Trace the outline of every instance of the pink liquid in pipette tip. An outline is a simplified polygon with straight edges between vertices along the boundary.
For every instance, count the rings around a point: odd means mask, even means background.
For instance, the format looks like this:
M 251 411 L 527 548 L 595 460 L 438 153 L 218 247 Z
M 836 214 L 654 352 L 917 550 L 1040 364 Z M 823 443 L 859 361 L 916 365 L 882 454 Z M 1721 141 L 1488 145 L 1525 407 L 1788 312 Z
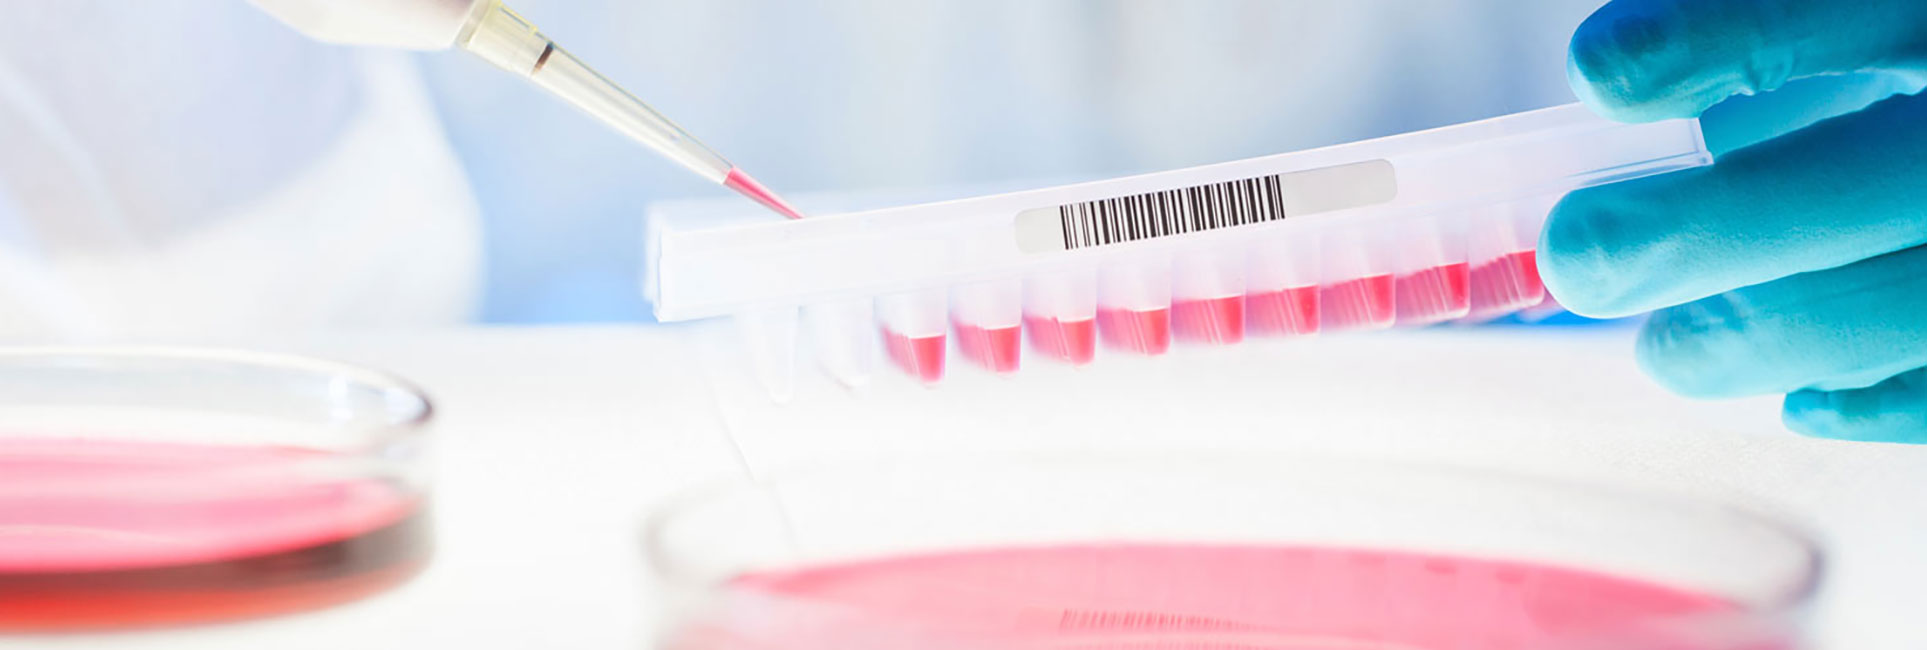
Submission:
M 295 611 L 347 601 L 378 591 L 411 576 L 426 560 L 428 532 L 420 500 L 397 485 L 379 479 L 321 474 L 311 468 L 324 454 L 303 449 L 58 438 L 0 438 L 0 630 L 59 630 L 226 620 Z
M 1396 283 L 1397 322 L 1401 325 L 1426 325 L 1445 321 L 1465 315 L 1470 307 L 1469 284 L 1469 266 L 1465 263 L 1456 263 L 1431 268 L 1400 276 Z
M 985 327 L 960 322 L 955 324 L 960 352 L 966 359 L 983 368 L 1000 373 L 1010 373 L 1018 370 L 1021 345 L 1021 328 L 1017 324 L 1006 327 Z
M 1245 334 L 1245 298 L 1242 294 L 1218 298 L 1177 300 L 1173 303 L 1172 316 L 1174 335 L 1177 339 L 1189 342 L 1225 345 L 1242 342 Z
M 1394 300 L 1395 284 L 1391 275 L 1385 274 L 1336 283 L 1320 289 L 1322 328 L 1328 331 L 1389 327 L 1394 317 Z
M 1470 319 L 1481 320 L 1492 318 L 1538 304 L 1544 299 L 1545 291 L 1536 266 L 1536 251 L 1528 250 L 1510 253 L 1472 268 L 1470 274 Z
M 1641 580 L 1552 565 L 1405 552 L 1321 547 L 1122 544 L 1118 545 L 1009 548 L 901 557 L 742 575 L 730 582 L 720 603 L 682 628 L 671 646 L 680 650 L 805 650 L 909 648 L 943 649 L 1166 648 L 1297 650 L 1350 648 L 1399 650 L 1582 648 L 1625 650 L 1792 650 L 1792 639 L 1752 627 L 1745 642 L 1732 637 L 1733 620 L 1749 613 L 1724 598 Z
M 791 219 L 803 219 L 804 215 L 777 195 L 738 168 L 732 167 L 725 178 L 724 185 Z
M 1247 296 L 1247 316 L 1249 330 L 1256 334 L 1274 336 L 1293 336 L 1314 334 L 1318 332 L 1320 324 L 1320 308 L 1319 289 L 1315 286 L 1285 288 L 1280 290 L 1253 292 Z
M 926 383 L 936 383 L 944 377 L 946 335 L 942 334 L 914 337 L 899 333 L 885 327 L 882 331 L 887 357 L 906 373 Z
M 1171 341 L 1170 320 L 1170 310 L 1166 308 L 1139 310 L 1120 308 L 1100 308 L 1097 313 L 1100 336 L 1107 346 L 1127 352 L 1146 355 L 1160 355 L 1168 352 Z
M 1025 328 L 1029 333 L 1032 348 L 1046 358 L 1078 365 L 1087 364 L 1094 360 L 1096 343 L 1096 319 L 1066 320 L 1040 316 L 1025 316 Z

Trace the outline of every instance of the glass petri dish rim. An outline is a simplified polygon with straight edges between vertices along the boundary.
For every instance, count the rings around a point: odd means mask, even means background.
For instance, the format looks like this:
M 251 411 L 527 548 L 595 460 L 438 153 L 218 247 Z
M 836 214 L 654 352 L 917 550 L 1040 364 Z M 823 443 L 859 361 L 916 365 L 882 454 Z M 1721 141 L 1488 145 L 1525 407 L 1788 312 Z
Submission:
M 1820 589 L 1827 567 L 1825 548 L 1810 528 L 1746 505 L 1679 494 L 1663 490 L 1453 463 L 1391 458 L 1369 458 L 1354 454 L 1273 450 L 1232 450 L 1153 452 L 1135 451 L 1087 452 L 1042 451 L 915 455 L 892 458 L 819 462 L 785 468 L 756 477 L 744 476 L 709 481 L 676 492 L 650 509 L 644 519 L 642 533 L 643 549 L 649 569 L 671 590 L 705 590 L 717 584 L 692 571 L 665 546 L 664 538 L 682 516 L 744 493 L 780 484 L 886 468 L 923 467 L 952 471 L 972 467 L 1008 469 L 1013 466 L 1102 469 L 1131 464 L 1170 467 L 1182 466 L 1291 466 L 1328 468 L 1345 465 L 1381 473 L 1421 474 L 1444 480 L 1461 480 L 1559 491 L 1577 496 L 1665 510 L 1723 516 L 1745 521 L 1795 545 L 1800 551 L 1799 574 L 1784 591 L 1767 595 L 1753 611 L 1770 615 L 1791 615 L 1809 604 Z
M 367 436 L 364 446 L 380 446 L 423 434 L 435 418 L 437 408 L 428 393 L 416 384 L 393 373 L 350 363 L 294 354 L 215 346 L 139 345 L 0 345 L 0 367 L 32 360 L 77 359 L 109 361 L 120 360 L 161 360 L 192 364 L 227 364 L 329 377 L 339 377 L 388 393 L 401 395 L 413 403 L 407 416 L 358 429 L 357 433 Z

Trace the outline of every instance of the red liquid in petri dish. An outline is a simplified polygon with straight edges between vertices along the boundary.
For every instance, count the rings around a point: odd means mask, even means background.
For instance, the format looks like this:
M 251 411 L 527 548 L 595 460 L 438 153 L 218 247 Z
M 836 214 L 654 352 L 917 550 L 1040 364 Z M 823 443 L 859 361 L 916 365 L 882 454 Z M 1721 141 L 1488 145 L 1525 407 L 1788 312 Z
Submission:
M 1722 598 L 1634 579 L 1550 565 L 1378 550 L 1279 546 L 1118 545 L 1015 548 L 905 557 L 738 576 L 710 611 L 686 624 L 668 647 L 677 650 L 983 649 L 1010 648 L 1281 650 L 1395 650 L 1601 648 L 1620 650 L 1791 650 L 1791 640 L 1755 632 L 1745 641 L 1711 639 L 1691 622 L 1730 623 L 1747 612 Z
M 1453 319 L 1464 315 L 1470 310 L 1469 267 L 1467 263 L 1456 263 L 1423 270 L 1398 277 L 1396 283 L 1396 322 L 1401 325 L 1426 325 Z
M 1395 308 L 1394 301 L 1395 284 L 1391 275 L 1386 274 L 1341 282 L 1323 287 L 1320 294 L 1322 327 L 1326 331 L 1380 328 L 1388 326 L 1393 322 Z
M 1278 291 L 1256 292 L 1247 295 L 1247 318 L 1249 330 L 1255 334 L 1288 336 L 1314 334 L 1319 330 L 1320 318 L 1319 289 L 1314 286 L 1284 288 Z
M 301 468 L 323 458 L 322 452 L 284 447 L 253 447 L 52 438 L 0 438 L 0 631 L 58 631 L 221 621 L 306 610 L 353 600 L 393 586 L 419 571 L 428 558 L 429 527 L 420 498 L 386 481 L 355 477 L 325 477 Z
M 1171 342 L 1170 319 L 1170 309 L 1141 310 L 1102 308 L 1097 311 L 1098 328 L 1101 338 L 1108 347 L 1128 352 L 1146 355 L 1161 355 L 1168 351 Z
M 1026 329 L 1029 333 L 1032 348 L 1044 357 L 1077 365 L 1089 364 L 1095 358 L 1096 326 L 1094 319 L 1071 320 L 1067 321 L 1049 317 L 1027 315 L 1024 320 Z
M 1545 293 L 1536 265 L 1536 251 L 1529 250 L 1511 253 L 1473 268 L 1470 273 L 1471 285 L 1469 318 L 1479 320 L 1491 318 L 1536 305 L 1543 300 Z
M 1005 327 L 989 328 L 958 322 L 955 326 L 960 351 L 963 357 L 981 367 L 1000 373 L 1016 372 L 1019 368 L 1021 341 L 1021 328 L 1016 325 Z
M 945 334 L 920 337 L 912 337 L 898 333 L 886 327 L 882 331 L 887 357 L 906 373 L 927 383 L 939 382 L 944 377 L 945 352 Z
M 1172 308 L 1172 324 L 1175 338 L 1189 342 L 1213 344 L 1235 344 L 1243 341 L 1245 333 L 1245 299 L 1243 295 L 1204 299 L 1188 299 L 1175 301 Z

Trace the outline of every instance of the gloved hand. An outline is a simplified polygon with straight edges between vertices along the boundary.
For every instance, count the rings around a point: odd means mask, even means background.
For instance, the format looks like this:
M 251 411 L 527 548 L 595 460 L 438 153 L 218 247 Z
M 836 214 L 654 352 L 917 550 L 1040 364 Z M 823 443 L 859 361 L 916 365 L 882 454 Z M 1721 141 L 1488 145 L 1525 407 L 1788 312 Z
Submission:
M 1605 116 L 1634 122 L 1700 115 L 1718 160 L 1713 166 L 1575 192 L 1554 209 L 1541 241 L 1541 273 L 1555 297 L 1580 315 L 1624 316 L 1658 308 L 1641 333 L 1636 354 L 1646 371 L 1675 392 L 1703 398 L 1787 392 L 1782 414 L 1788 427 L 1805 434 L 1843 439 L 1927 443 L 1927 246 L 1927 126 L 1927 96 L 1896 96 L 1847 114 L 1788 131 L 1812 116 L 1787 101 L 1824 105 L 1920 85 L 1903 77 L 1927 72 L 1927 2 L 1916 0 L 1614 0 L 1582 24 L 1572 40 L 1569 73 L 1579 97 Z M 1797 78 L 1857 74 L 1804 82 L 1823 89 L 1796 97 L 1730 97 L 1771 91 Z

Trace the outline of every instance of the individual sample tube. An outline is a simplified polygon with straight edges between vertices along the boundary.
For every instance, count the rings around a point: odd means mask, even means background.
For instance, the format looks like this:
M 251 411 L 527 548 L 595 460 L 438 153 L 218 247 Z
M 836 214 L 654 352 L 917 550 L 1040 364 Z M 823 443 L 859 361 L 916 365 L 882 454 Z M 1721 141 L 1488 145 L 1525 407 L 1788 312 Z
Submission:
M 1397 262 L 1400 268 L 1395 280 L 1396 323 L 1400 326 L 1425 326 L 1464 316 L 1470 309 L 1469 276 L 1461 214 L 1413 216 L 1393 234 Z
M 804 309 L 805 317 L 815 343 L 815 356 L 820 367 L 840 384 L 850 388 L 860 388 L 870 381 L 874 361 L 876 342 L 875 318 L 873 301 L 866 299 L 845 299 L 809 306 Z
M 1545 291 L 1537 269 L 1535 244 L 1538 230 L 1558 196 L 1540 196 L 1481 209 L 1469 220 L 1468 247 L 1471 261 L 1470 280 L 1470 310 L 1465 319 L 1469 321 L 1483 321 L 1536 305 L 1544 299 Z
M 1172 327 L 1175 339 L 1182 341 L 1209 344 L 1234 344 L 1244 341 L 1246 320 L 1246 263 L 1243 247 L 1230 245 L 1220 245 L 1183 251 L 1175 255 L 1173 273 Z
M 1316 232 L 1305 231 L 1271 235 L 1253 246 L 1248 257 L 1246 313 L 1249 332 L 1258 336 L 1300 336 L 1318 333 L 1320 325 L 1319 281 L 1321 276 L 1321 260 L 1319 240 Z
M 1043 271 L 1026 279 L 1024 289 L 1024 320 L 1032 348 L 1040 357 L 1077 365 L 1089 364 L 1094 358 L 1096 349 L 1097 275 L 1093 268 L 1074 268 Z
M 919 290 L 878 297 L 876 303 L 876 311 L 886 354 L 895 365 L 906 373 L 926 383 L 933 383 L 943 379 L 945 366 L 947 319 L 946 292 L 942 290 Z
M 1009 279 L 958 286 L 951 293 L 951 314 L 960 353 L 967 360 L 980 367 L 999 373 L 1015 372 L 1019 368 L 1022 328 L 1022 279 Z
M 1171 339 L 1170 319 L 1171 297 L 1171 265 L 1167 253 L 1151 252 L 1115 259 L 1105 264 L 1099 271 L 1099 292 L 1098 321 L 1100 337 L 1106 346 L 1119 351 L 1144 355 L 1161 355 L 1169 350 Z
M 1332 331 L 1383 329 L 1392 325 L 1395 315 L 1395 283 L 1390 264 L 1385 262 L 1380 238 L 1366 224 L 1337 227 L 1330 230 L 1322 240 L 1324 269 L 1320 293 L 1321 330 Z

